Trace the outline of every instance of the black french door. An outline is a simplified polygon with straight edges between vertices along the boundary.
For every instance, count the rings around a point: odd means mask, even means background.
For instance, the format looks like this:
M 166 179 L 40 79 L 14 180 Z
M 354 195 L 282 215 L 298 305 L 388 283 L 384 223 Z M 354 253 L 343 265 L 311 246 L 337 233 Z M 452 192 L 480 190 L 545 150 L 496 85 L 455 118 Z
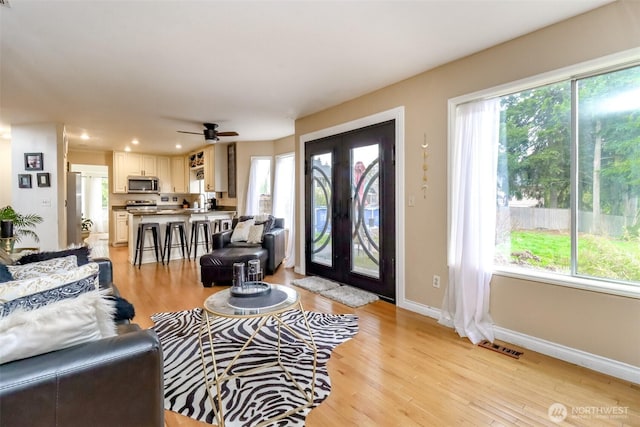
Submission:
M 305 194 L 306 272 L 376 293 L 384 299 L 395 302 L 395 166 L 394 158 L 395 136 L 395 121 L 392 120 L 341 134 L 307 142 L 305 146 Z

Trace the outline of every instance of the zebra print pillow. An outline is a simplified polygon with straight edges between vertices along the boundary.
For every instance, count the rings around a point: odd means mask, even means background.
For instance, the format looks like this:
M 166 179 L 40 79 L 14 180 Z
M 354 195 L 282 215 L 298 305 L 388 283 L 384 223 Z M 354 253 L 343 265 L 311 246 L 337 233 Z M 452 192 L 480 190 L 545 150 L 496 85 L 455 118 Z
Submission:
M 95 283 L 98 275 L 95 274 L 76 281 L 62 285 L 52 289 L 45 290 L 8 301 L 4 303 L 0 304 L 0 317 L 5 317 L 17 310 L 29 311 L 34 310 L 55 302 L 76 297 L 87 292 L 96 291 Z
M 68 271 L 33 277 L 28 279 L 16 280 L 0 284 L 0 302 L 5 302 L 46 290 L 56 288 L 64 284 L 74 282 L 90 276 L 96 276 L 94 283 L 95 289 L 98 289 L 99 285 L 98 277 L 99 267 L 97 263 L 90 263 L 80 267 L 74 268 Z

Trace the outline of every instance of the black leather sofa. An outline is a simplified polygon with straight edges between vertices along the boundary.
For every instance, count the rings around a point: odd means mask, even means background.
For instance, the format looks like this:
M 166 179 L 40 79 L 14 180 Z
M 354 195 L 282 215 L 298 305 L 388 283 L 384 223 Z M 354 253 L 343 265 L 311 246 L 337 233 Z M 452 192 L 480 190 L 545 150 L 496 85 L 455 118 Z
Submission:
M 160 427 L 164 426 L 163 360 L 160 342 L 153 329 L 143 330 L 137 325 L 125 321 L 118 323 L 118 336 L 82 344 L 60 350 L 0 365 L 0 427 L 47 426 L 82 427 Z M 112 264 L 108 258 L 92 260 L 100 265 L 100 288 L 113 288 L 115 295 L 119 292 L 112 282 Z
M 201 281 L 204 287 L 210 287 L 213 283 L 228 284 L 233 280 L 233 262 L 245 262 L 250 259 L 260 259 L 263 270 L 266 274 L 273 274 L 282 262 L 285 256 L 285 241 L 284 218 L 274 218 L 273 225 L 270 231 L 264 234 L 262 244 L 251 244 L 244 242 L 230 242 L 233 229 L 212 234 L 212 252 L 200 257 L 201 275 Z M 237 224 L 237 219 L 234 219 L 232 229 Z

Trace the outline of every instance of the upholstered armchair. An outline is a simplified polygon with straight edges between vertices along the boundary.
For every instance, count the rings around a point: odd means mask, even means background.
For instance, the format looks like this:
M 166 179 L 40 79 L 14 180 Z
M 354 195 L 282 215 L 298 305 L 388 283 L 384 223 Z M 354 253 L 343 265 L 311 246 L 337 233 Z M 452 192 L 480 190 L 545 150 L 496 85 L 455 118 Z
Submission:
M 233 238 L 238 222 L 248 217 L 241 217 L 233 220 L 232 229 L 214 233 L 212 239 L 213 249 L 211 253 L 204 255 L 200 258 L 202 282 L 204 286 L 211 286 L 213 282 L 218 283 L 230 283 L 233 278 L 233 262 L 246 262 L 251 259 L 260 259 L 264 274 L 273 274 L 282 262 L 285 255 L 285 234 L 283 218 L 273 218 L 267 230 L 263 232 L 261 239 L 235 240 Z

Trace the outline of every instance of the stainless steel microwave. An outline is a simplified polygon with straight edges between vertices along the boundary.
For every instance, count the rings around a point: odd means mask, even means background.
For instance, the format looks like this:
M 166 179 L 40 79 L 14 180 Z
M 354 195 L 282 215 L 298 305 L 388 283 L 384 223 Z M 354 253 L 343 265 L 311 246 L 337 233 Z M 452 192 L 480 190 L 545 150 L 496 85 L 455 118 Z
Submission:
M 159 193 L 159 180 L 157 177 L 145 176 L 128 176 L 127 193 L 133 193 L 137 194 L 142 193 Z

